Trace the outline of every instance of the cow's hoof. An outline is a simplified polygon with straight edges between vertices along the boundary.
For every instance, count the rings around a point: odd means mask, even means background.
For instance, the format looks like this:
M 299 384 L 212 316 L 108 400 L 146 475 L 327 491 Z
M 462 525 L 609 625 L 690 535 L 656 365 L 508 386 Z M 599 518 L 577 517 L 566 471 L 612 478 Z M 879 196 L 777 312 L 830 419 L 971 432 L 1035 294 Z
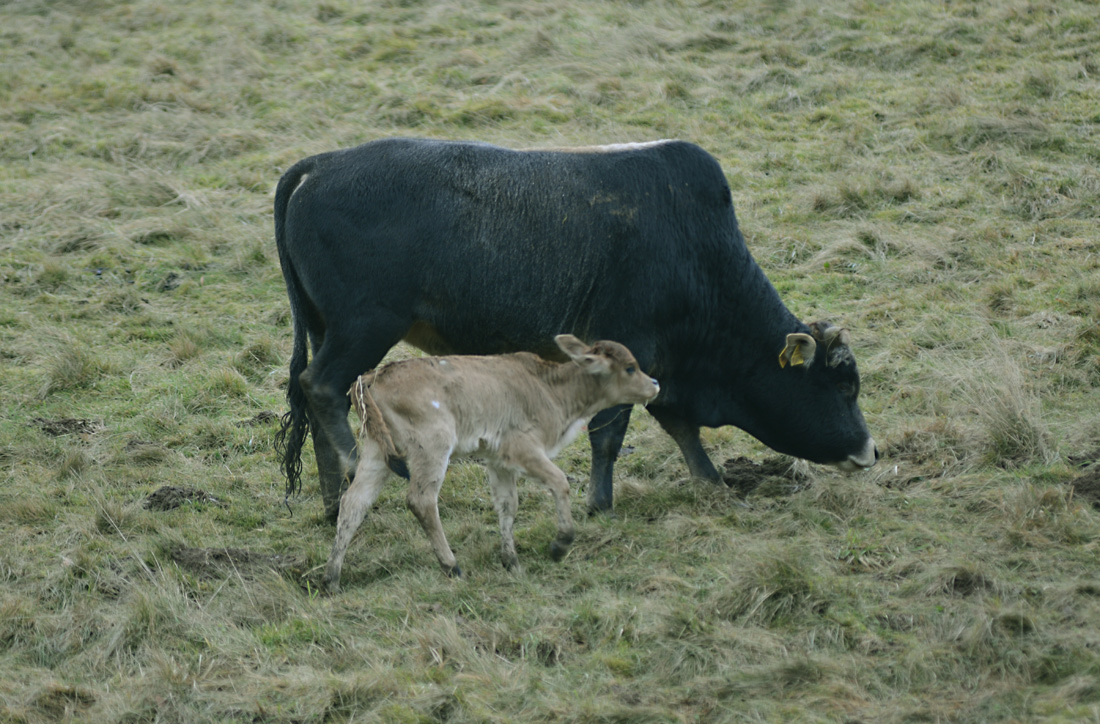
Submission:
M 444 571 L 447 576 L 451 578 L 461 578 L 463 574 L 461 570 L 458 565 L 448 568 L 444 568 Z
M 589 507 L 586 514 L 590 517 L 594 517 L 601 516 L 607 518 L 617 518 L 613 508 L 609 507 L 605 508 L 595 507 Z

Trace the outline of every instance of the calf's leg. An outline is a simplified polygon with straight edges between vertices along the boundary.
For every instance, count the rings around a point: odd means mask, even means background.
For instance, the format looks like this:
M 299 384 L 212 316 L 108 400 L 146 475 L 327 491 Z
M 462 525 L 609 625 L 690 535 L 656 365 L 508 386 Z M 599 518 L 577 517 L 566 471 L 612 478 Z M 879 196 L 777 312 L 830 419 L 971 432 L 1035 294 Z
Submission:
M 339 580 L 344 559 L 352 538 L 369 510 L 377 499 L 383 484 L 389 473 L 380 449 L 372 440 L 365 439 L 355 474 L 354 482 L 341 497 L 335 542 L 325 569 L 324 586 L 329 593 L 339 592 Z
M 555 501 L 558 533 L 550 548 L 551 557 L 555 560 L 561 560 L 567 553 L 574 539 L 575 531 L 570 508 L 568 480 L 563 472 L 548 458 L 540 447 L 514 445 L 507 455 L 516 461 L 527 474 L 542 481 L 549 489 Z
M 507 468 L 489 465 L 487 472 L 493 501 L 498 515 L 501 534 L 501 555 L 504 568 L 515 571 L 518 567 L 518 559 L 514 538 L 514 524 L 518 506 L 518 493 L 516 485 L 516 472 Z
M 410 484 L 406 502 L 427 535 L 432 548 L 444 572 L 451 576 L 461 576 L 461 571 L 444 533 L 438 511 L 438 497 L 446 472 L 450 450 L 440 462 L 433 464 L 418 460 L 410 456 L 409 464 Z

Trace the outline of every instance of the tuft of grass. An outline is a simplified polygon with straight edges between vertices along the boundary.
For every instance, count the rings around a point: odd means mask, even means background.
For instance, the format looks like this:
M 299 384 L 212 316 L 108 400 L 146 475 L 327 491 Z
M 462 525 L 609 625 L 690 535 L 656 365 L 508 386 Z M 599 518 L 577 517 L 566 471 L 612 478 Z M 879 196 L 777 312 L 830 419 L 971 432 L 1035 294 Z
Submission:
M 254 380 L 264 378 L 278 365 L 283 361 L 282 350 L 275 340 L 270 337 L 263 337 L 249 344 L 236 355 L 233 361 L 233 368 L 244 376 Z
M 170 366 L 178 366 L 188 361 L 197 357 L 201 354 L 202 350 L 200 343 L 192 333 L 184 332 L 176 335 L 169 343 L 169 357 L 168 362 Z
M 86 390 L 94 386 L 110 368 L 109 364 L 101 357 L 99 352 L 78 338 L 67 334 L 60 334 L 52 344 L 53 349 L 49 350 L 44 373 L 44 379 L 38 390 L 39 397 L 44 399 L 57 393 Z
M 728 620 L 771 627 L 781 626 L 804 616 L 822 613 L 829 608 L 829 596 L 818 583 L 804 551 L 789 549 L 774 552 L 760 551 L 754 561 L 732 576 L 712 603 L 718 615 Z

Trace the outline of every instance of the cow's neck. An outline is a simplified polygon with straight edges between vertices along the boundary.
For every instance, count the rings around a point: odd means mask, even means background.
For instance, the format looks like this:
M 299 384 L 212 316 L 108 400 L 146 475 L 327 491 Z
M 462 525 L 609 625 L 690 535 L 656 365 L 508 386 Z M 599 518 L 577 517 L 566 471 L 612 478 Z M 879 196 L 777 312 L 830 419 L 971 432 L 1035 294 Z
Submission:
M 723 289 L 725 299 L 710 306 L 722 311 L 701 324 L 684 325 L 702 337 L 698 340 L 699 362 L 704 366 L 713 365 L 717 373 L 726 381 L 731 374 L 772 362 L 782 348 L 787 334 L 810 331 L 785 305 L 775 288 L 745 248 L 741 247 L 737 263 L 742 271 L 735 280 L 728 280 Z M 681 352 L 691 354 L 691 346 L 685 345 Z

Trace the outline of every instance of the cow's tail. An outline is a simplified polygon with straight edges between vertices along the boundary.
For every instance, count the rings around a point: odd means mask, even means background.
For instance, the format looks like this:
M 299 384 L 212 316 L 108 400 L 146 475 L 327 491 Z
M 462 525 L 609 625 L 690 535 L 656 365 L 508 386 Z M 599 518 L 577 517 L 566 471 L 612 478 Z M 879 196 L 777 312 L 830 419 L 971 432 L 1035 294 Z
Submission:
M 394 473 L 406 479 L 410 479 L 406 462 L 397 451 L 389 429 L 369 389 L 376 373 L 372 372 L 361 376 L 354 382 L 349 392 L 354 408 L 362 423 L 362 434 L 366 434 L 381 447 L 387 465 Z
M 282 425 L 275 437 L 274 444 L 276 452 L 281 458 L 281 464 L 286 480 L 286 493 L 287 497 L 300 491 L 302 470 L 301 453 L 310 425 L 307 401 L 299 379 L 308 362 L 308 328 L 301 284 L 287 251 L 285 226 L 287 209 L 292 194 L 312 168 L 312 159 L 307 159 L 290 168 L 281 178 L 276 190 L 274 209 L 275 235 L 278 254 L 287 289 L 293 323 L 293 345 L 286 396 L 290 410 L 281 418 Z

